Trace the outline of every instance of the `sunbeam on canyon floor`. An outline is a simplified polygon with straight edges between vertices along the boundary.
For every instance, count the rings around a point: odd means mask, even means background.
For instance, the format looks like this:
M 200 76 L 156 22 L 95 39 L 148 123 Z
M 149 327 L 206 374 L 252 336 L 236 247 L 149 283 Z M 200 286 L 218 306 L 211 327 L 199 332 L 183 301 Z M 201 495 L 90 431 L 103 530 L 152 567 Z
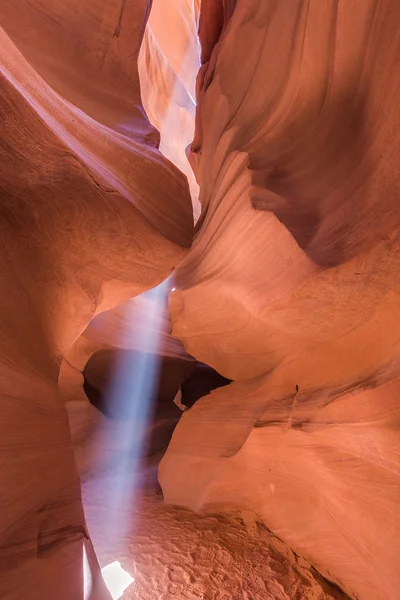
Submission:
M 122 567 L 118 561 L 114 561 L 101 570 L 104 581 L 114 600 L 119 600 L 122 596 L 127 588 L 134 580 Z

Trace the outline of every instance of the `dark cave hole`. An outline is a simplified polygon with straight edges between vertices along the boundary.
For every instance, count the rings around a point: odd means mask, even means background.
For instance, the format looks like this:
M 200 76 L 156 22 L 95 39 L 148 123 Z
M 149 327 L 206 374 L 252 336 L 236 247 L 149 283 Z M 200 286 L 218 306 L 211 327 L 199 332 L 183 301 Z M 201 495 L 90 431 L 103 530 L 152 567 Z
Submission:
M 150 403 L 152 413 L 146 416 L 148 429 L 147 456 L 151 456 L 166 450 L 175 428 L 182 414 L 182 410 L 173 402 L 180 391 L 179 403 L 189 409 L 201 398 L 218 388 L 228 385 L 231 381 L 221 375 L 211 367 L 190 358 L 186 359 L 166 356 L 151 358 L 158 366 L 151 397 L 143 400 Z M 143 425 L 144 416 L 132 414 L 129 388 L 131 384 L 129 371 L 118 369 L 118 365 L 122 362 L 136 364 L 141 360 L 142 356 L 140 352 L 132 350 L 100 350 L 90 358 L 83 372 L 84 380 L 83 388 L 91 404 L 110 420 L 132 420 L 132 426 Z

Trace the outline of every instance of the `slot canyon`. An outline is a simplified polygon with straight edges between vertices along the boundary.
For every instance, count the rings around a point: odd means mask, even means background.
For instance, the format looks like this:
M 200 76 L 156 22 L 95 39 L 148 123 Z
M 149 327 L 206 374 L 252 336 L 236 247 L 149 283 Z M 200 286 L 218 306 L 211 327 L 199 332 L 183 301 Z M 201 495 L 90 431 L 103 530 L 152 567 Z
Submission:
M 2 259 L 0 297 L 0 600 L 400 600 L 400 81 L 400 0 L 0 0 L 0 234 Z

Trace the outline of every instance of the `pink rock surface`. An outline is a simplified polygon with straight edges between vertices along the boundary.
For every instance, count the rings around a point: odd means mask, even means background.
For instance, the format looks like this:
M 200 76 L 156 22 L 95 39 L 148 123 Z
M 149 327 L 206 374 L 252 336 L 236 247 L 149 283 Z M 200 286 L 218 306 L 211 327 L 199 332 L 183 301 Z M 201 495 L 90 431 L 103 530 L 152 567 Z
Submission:
M 7 600 L 82 600 L 82 546 L 85 539 L 96 581 L 90 600 L 106 599 L 82 507 L 79 470 L 84 473 L 87 518 L 101 563 L 119 557 L 135 575 L 137 587 L 126 596 L 170 600 L 295 598 L 320 600 L 348 595 L 357 600 L 396 600 L 399 596 L 400 481 L 399 476 L 400 224 L 399 179 L 400 6 L 396 0 L 201 0 L 87 0 L 2 0 L 0 7 L 0 236 L 2 247 L 0 341 L 0 598 Z M 106 534 L 107 494 L 118 483 L 114 470 L 125 455 L 126 437 L 88 404 L 82 390 L 82 369 L 97 349 L 141 351 L 156 328 L 160 338 L 159 353 L 181 361 L 195 357 L 234 382 L 199 400 L 182 416 L 158 473 L 166 502 L 197 511 L 212 511 L 214 516 L 197 516 L 186 510 L 162 508 L 160 496 L 141 490 L 143 507 L 124 496 L 121 513 L 138 521 L 114 547 Z M 166 279 L 177 268 L 169 303 L 170 315 L 161 309 L 149 325 L 150 304 L 134 297 Z M 217 511 L 250 510 L 252 528 Z M 346 591 L 326 590 L 310 564 Z M 256 525 L 263 521 L 283 542 Z M 198 218 L 195 240 L 191 250 L 193 218 Z M 125 336 L 134 322 L 137 336 Z M 200 49 L 195 34 L 199 15 Z M 93 462 L 101 473 L 93 476 Z
M 400 480 L 399 475 L 398 392 L 400 334 L 399 293 L 399 112 L 400 7 L 397 2 L 353 1 L 203 2 L 200 27 L 204 62 L 198 78 L 196 132 L 190 159 L 198 181 L 203 212 L 192 249 L 177 271 L 177 291 L 169 298 L 174 334 L 183 341 L 188 352 L 236 382 L 205 397 L 182 416 L 160 468 L 160 479 L 167 502 L 197 509 L 247 506 L 262 516 L 268 526 L 321 571 L 336 580 L 354 599 L 379 600 L 399 597 Z
M 1 209 L 0 232 L 2 247 L 0 345 L 1 398 L 0 421 L 2 444 L 0 455 L 0 597 L 5 600 L 36 599 L 78 600 L 83 597 L 82 578 L 82 541 L 87 534 L 67 417 L 57 381 L 61 360 L 93 316 L 159 283 L 171 273 L 190 245 L 192 234 L 192 208 L 186 179 L 157 149 L 158 134 L 148 121 L 141 106 L 137 62 L 146 2 L 56 2 L 7 0 L 0 5 L 0 117 L 1 123 L 0 168 Z

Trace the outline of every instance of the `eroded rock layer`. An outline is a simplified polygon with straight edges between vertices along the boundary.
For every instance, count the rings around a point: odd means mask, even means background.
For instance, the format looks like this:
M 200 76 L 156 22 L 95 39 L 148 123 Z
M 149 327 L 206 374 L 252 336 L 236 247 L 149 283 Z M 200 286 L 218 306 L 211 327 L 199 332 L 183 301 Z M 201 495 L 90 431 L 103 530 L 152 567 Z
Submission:
M 196 131 L 190 159 L 198 180 L 203 211 L 192 250 L 178 269 L 175 292 L 169 297 L 174 334 L 183 341 L 188 352 L 235 382 L 208 395 L 182 416 L 160 469 L 160 479 L 167 502 L 194 508 L 247 506 L 262 516 L 269 528 L 357 599 L 380 600 L 398 597 L 400 512 L 398 405 L 400 330 L 399 135 L 400 60 L 399 5 L 396 1 L 346 0 L 203 2 L 200 29 L 203 63 L 198 77 Z
M 68 2 L 4 0 L 0 7 L 0 235 L 2 251 L 0 341 L 0 422 L 2 445 L 0 456 L 0 596 L 5 599 L 32 598 L 67 600 L 82 598 L 82 539 L 87 536 L 67 417 L 56 381 L 62 357 L 96 314 L 163 281 L 178 264 L 192 240 L 192 209 L 186 179 L 157 149 L 158 134 L 149 123 L 141 106 L 137 59 L 147 7 L 145 0 Z

